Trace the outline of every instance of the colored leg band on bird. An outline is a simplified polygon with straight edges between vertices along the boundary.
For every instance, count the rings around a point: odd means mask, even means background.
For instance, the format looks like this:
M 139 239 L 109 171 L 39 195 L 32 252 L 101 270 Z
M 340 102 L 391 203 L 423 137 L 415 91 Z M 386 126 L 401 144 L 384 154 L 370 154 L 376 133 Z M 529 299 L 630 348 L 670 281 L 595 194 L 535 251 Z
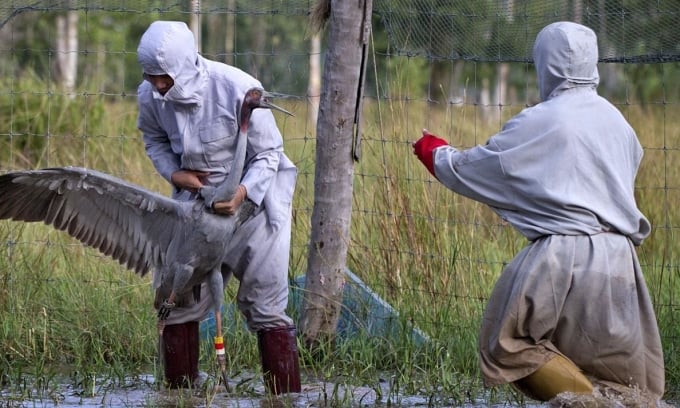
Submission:
M 221 373 L 221 377 L 227 391 L 227 392 L 231 392 L 231 388 L 228 380 L 226 366 L 226 358 L 223 337 L 221 336 L 214 336 L 214 344 L 217 360 L 220 367 Z
M 214 337 L 214 343 L 215 351 L 218 356 L 220 355 L 224 355 L 225 353 L 223 338 L 222 336 L 218 336 Z

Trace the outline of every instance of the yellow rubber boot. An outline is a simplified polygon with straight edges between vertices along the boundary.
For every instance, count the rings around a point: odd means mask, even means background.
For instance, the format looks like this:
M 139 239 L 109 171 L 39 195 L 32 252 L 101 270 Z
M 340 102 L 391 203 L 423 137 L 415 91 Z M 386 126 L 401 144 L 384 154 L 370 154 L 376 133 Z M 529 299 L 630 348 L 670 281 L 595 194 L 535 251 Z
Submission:
M 593 390 L 593 384 L 584 376 L 576 365 L 568 359 L 560 355 L 555 355 L 557 356 L 550 360 L 533 373 L 528 376 L 514 382 L 513 385 L 520 391 L 529 397 L 541 401 L 549 401 L 562 392 L 570 392 L 580 394 L 591 394 Z

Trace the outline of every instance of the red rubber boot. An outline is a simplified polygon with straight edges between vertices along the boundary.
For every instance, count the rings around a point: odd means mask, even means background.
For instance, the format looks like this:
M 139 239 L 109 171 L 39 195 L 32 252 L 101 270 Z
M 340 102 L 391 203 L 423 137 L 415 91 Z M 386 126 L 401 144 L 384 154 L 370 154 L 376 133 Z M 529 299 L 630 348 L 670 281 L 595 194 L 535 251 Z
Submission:
M 192 386 L 198 377 L 199 339 L 199 322 L 187 322 L 187 323 L 165 326 L 162 337 L 161 348 L 161 352 L 162 356 L 161 361 L 164 371 L 164 378 L 166 387 L 171 388 L 187 388 Z
M 295 326 L 286 326 L 269 329 L 265 329 L 258 331 L 258 344 L 263 370 L 265 387 L 273 394 L 296 393 L 301 392 L 301 386 L 299 368 L 299 362 Z

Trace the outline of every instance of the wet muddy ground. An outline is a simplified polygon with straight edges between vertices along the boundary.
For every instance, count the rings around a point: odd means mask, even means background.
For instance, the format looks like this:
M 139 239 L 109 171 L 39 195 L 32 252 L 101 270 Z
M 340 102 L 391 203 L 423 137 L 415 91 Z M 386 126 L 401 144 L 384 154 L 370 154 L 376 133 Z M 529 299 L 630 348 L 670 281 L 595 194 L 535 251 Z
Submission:
M 86 387 L 70 385 L 64 383 L 41 390 L 33 388 L 29 390 L 25 388 L 12 390 L 6 387 L 0 391 L 0 408 L 39 407 L 69 408 L 120 407 L 249 407 L 370 407 L 375 406 L 398 407 L 480 407 L 493 406 L 482 401 L 478 404 L 456 404 L 446 399 L 434 400 L 430 397 L 395 395 L 391 392 L 388 382 L 381 382 L 375 387 L 363 387 L 329 383 L 303 384 L 302 393 L 273 397 L 266 394 L 262 382 L 254 375 L 243 374 L 240 378 L 230 378 L 232 393 L 227 393 L 223 385 L 215 383 L 210 377 L 204 386 L 196 390 L 173 390 L 159 389 L 152 374 L 128 379 L 123 383 L 115 384 L 109 381 L 95 381 Z
M 504 403 L 492 403 L 483 400 L 461 404 L 443 397 L 439 398 L 401 395 L 394 394 L 386 381 L 374 387 L 365 387 L 328 383 L 304 384 L 302 393 L 274 397 L 267 395 L 262 384 L 255 375 L 244 374 L 239 378 L 230 379 L 232 393 L 227 393 L 222 384 L 217 384 L 209 378 L 203 387 L 196 390 L 160 390 L 152 375 L 139 376 L 114 383 L 108 380 L 94 381 L 87 385 L 57 384 L 41 389 L 34 387 L 0 388 L 0 408 L 48 407 L 53 408 L 136 407 L 194 407 L 198 408 L 229 407 L 257 408 L 274 407 L 457 407 L 467 408 L 488 407 L 524 407 L 528 408 L 551 407 L 592 407 L 607 408 L 674 407 L 674 404 L 650 402 L 633 390 L 597 384 L 594 397 L 584 397 L 572 395 L 562 395 L 548 403 L 512 403 L 512 396 Z

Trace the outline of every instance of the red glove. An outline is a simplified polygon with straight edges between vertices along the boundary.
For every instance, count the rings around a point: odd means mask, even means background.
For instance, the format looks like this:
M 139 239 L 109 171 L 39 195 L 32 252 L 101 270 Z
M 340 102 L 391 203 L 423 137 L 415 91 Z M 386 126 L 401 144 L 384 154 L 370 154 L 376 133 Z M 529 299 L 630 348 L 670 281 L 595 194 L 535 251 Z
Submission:
M 423 136 L 417 141 L 413 143 L 414 154 L 416 154 L 418 158 L 426 167 L 432 175 L 435 175 L 433 159 L 433 151 L 439 147 L 449 145 L 446 141 L 429 133 L 427 130 L 423 130 Z

